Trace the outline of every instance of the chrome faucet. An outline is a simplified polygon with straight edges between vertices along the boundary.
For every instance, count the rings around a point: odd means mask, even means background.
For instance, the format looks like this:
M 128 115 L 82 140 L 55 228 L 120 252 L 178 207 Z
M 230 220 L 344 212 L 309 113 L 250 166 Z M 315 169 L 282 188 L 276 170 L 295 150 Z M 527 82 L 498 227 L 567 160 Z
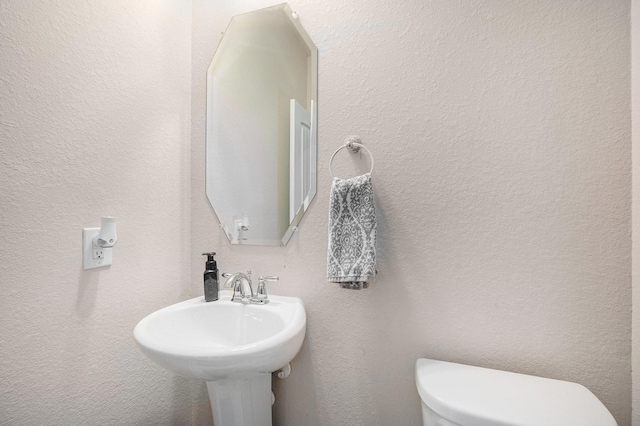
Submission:
M 254 298 L 254 294 L 251 279 L 251 271 L 249 270 L 246 274 L 238 272 L 233 274 L 227 273 L 223 273 L 222 276 L 226 278 L 225 287 L 229 288 L 233 286 L 233 296 L 231 300 L 233 302 L 238 302 L 246 304 L 251 302 Z M 247 288 L 248 287 L 249 292 L 247 295 Z
M 222 276 L 227 279 L 224 285 L 227 289 L 233 287 L 233 295 L 231 301 L 246 304 L 250 303 L 263 305 L 269 303 L 269 300 L 266 285 L 266 281 L 278 281 L 280 277 L 274 276 L 259 276 L 259 283 L 256 291 L 254 294 L 251 278 L 251 271 L 249 270 L 246 274 L 238 272 L 233 274 L 229 273 L 223 273 Z

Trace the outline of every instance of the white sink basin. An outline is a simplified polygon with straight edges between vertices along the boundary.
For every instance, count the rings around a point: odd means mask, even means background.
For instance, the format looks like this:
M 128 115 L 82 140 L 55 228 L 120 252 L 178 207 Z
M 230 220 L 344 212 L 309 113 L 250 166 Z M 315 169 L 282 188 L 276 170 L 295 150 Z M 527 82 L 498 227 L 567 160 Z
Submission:
M 302 301 L 297 298 L 270 295 L 270 303 L 265 305 L 246 305 L 230 301 L 230 295 L 222 295 L 218 301 L 205 302 L 203 297 L 195 298 L 160 309 L 141 320 L 134 329 L 134 338 L 141 349 L 149 358 L 161 366 L 182 376 L 212 381 L 250 373 L 269 373 L 279 370 L 292 360 L 300 350 L 306 331 L 306 315 Z

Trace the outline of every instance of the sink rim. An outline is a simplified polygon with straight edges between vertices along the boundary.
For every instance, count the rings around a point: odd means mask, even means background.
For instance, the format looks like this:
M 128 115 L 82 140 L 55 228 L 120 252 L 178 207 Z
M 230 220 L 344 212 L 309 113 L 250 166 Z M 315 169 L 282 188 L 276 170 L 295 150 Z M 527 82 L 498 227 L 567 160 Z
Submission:
M 202 296 L 194 298 L 162 308 L 144 317 L 135 327 L 133 332 L 135 341 L 142 349 L 154 352 L 160 355 L 190 359 L 211 359 L 222 360 L 226 358 L 251 354 L 258 354 L 264 350 L 268 350 L 283 344 L 296 337 L 301 331 L 306 329 L 306 315 L 303 302 L 300 298 L 286 296 L 270 295 L 270 303 L 263 305 L 246 305 L 231 301 L 231 295 L 221 294 L 219 301 L 205 302 Z M 234 346 L 211 347 L 192 345 L 184 345 L 167 342 L 151 337 L 148 330 L 153 320 L 161 316 L 169 315 L 173 312 L 180 310 L 187 309 L 191 306 L 205 305 L 213 307 L 223 305 L 256 312 L 264 311 L 272 313 L 284 319 L 284 328 L 275 334 L 252 343 Z M 282 312 L 283 308 L 288 315 L 284 316 Z

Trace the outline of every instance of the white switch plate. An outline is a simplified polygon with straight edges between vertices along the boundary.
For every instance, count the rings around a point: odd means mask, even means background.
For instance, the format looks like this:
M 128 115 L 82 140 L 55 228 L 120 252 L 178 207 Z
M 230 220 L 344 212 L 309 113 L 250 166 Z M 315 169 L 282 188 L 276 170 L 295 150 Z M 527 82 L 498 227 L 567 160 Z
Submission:
M 94 249 L 93 244 L 93 239 L 99 234 L 100 228 L 83 228 L 83 268 L 84 270 L 97 268 L 112 265 L 112 248 L 102 248 L 98 247 Z

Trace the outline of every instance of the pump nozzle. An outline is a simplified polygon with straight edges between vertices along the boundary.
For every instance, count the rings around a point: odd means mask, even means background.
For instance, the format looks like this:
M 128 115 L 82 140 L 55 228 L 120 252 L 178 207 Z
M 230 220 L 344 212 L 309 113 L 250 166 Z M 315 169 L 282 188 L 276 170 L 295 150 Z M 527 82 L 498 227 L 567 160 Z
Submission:
M 216 252 L 206 252 L 201 254 L 204 255 L 208 256 L 208 261 L 214 261 L 214 257 L 216 254 Z
M 208 257 L 207 259 L 206 266 L 206 270 L 213 270 L 217 269 L 217 263 L 213 257 L 217 254 L 214 252 L 205 252 L 207 253 L 202 253 L 202 255 L 206 255 Z

